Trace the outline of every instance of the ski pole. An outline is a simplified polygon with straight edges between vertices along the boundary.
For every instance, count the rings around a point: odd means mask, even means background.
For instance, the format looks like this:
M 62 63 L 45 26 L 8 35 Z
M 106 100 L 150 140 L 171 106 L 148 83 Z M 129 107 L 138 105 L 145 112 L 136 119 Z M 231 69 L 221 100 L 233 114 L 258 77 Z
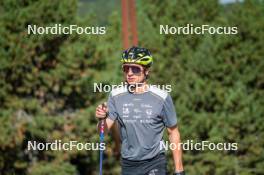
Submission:
M 105 119 L 102 119 L 100 122 L 100 146 L 102 142 L 103 144 L 104 138 L 104 133 L 105 123 Z M 104 151 L 100 149 L 100 162 L 99 175 L 102 175 L 103 158 L 103 155 Z M 102 108 L 106 107 L 105 106 L 105 104 L 102 104 Z

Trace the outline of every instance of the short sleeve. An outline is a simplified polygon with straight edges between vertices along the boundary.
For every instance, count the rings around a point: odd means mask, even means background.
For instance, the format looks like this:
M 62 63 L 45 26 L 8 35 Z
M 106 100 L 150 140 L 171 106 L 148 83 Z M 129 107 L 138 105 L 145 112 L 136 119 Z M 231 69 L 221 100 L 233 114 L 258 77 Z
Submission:
M 112 93 L 110 93 L 107 104 L 108 110 L 108 118 L 110 118 L 112 120 L 116 120 L 118 116 L 118 115 L 115 104 L 114 99 L 111 94 Z
M 176 125 L 177 123 L 177 116 L 175 110 L 175 109 L 171 96 L 168 94 L 164 102 L 161 114 L 162 118 L 163 116 L 163 121 L 166 127 L 172 127 Z

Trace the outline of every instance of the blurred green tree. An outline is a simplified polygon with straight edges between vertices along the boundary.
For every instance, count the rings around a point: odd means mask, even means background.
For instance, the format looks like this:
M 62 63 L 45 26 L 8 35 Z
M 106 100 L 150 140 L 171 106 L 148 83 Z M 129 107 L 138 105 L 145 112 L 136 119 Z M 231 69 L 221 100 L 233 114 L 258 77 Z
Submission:
M 155 0 L 150 2 L 137 0 L 139 37 L 141 46 L 149 48 L 154 56 L 154 66 L 151 73 L 150 84 L 171 84 L 173 88 L 171 94 L 173 98 L 179 118 L 179 125 L 183 141 L 190 140 L 198 141 L 207 140 L 214 142 L 238 142 L 238 151 L 184 151 L 185 168 L 188 174 L 240 174 L 244 175 L 251 174 L 261 175 L 264 171 L 264 163 L 263 142 L 264 130 L 263 122 L 264 110 L 263 106 L 264 68 L 263 54 L 264 26 L 264 6 L 263 1 L 247 1 L 225 5 L 219 4 L 217 0 L 193 1 L 165 1 Z M 80 142 L 98 142 L 94 112 L 96 105 L 106 99 L 106 93 L 93 92 L 95 83 L 112 84 L 119 84 L 122 79 L 120 68 L 121 36 L 120 12 L 114 12 L 106 17 L 103 12 L 98 19 L 106 18 L 107 30 L 106 35 L 27 35 L 27 25 L 49 26 L 54 24 L 88 26 L 99 25 L 94 14 L 78 17 L 77 12 L 78 0 L 62 1 L 48 0 L 44 1 L 36 0 L 17 1 L 13 0 L 5 0 L 0 2 L 0 139 L 0 174 L 94 174 L 98 173 L 98 151 L 27 151 L 27 141 L 34 140 L 41 142 L 51 142 L 56 139 L 66 142 L 72 140 L 76 140 Z M 184 26 L 188 23 L 197 26 L 204 24 L 215 26 L 237 26 L 239 34 L 235 35 L 159 35 L 159 25 Z M 114 159 L 113 155 L 111 138 L 107 137 L 106 161 L 104 166 L 106 174 L 120 174 L 119 162 Z M 169 160 L 168 168 L 172 173 L 172 160 L 168 154 Z M 103 2 L 98 0 L 99 5 Z
M 41 142 L 51 142 L 56 139 L 64 141 L 75 140 L 81 142 L 98 142 L 98 136 L 96 130 L 96 122 L 94 118 L 94 108 L 106 95 L 102 93 L 94 93 L 94 82 L 109 84 L 114 80 L 112 74 L 113 70 L 109 58 L 117 54 L 116 50 L 120 50 L 118 40 L 111 42 L 118 34 L 116 18 L 116 14 L 110 17 L 115 24 L 107 28 L 106 36 L 84 35 L 55 35 L 49 34 L 39 35 L 27 34 L 27 25 L 50 26 L 57 24 L 64 26 L 74 25 L 83 26 L 93 26 L 96 22 L 92 16 L 82 17 L 77 17 L 77 0 L 71 0 L 55 1 L 51 0 L 43 1 L 25 1 L 5 0 L 0 2 L 1 15 L 0 20 L 0 48 L 0 120 L 0 128 L 1 132 L 0 139 L 0 174 L 75 174 L 79 173 L 84 174 L 91 174 L 97 172 L 98 152 L 86 151 L 75 151 L 69 152 L 57 151 L 27 151 L 27 141 L 34 140 Z
M 141 44 L 152 50 L 155 57 L 154 69 L 151 81 L 158 84 L 172 84 L 173 88 L 172 94 L 179 117 L 179 125 L 183 141 L 188 139 L 196 141 L 207 140 L 213 142 L 238 142 L 238 151 L 186 151 L 184 156 L 186 171 L 191 174 L 262 174 L 264 170 L 263 137 L 264 132 L 263 121 L 264 112 L 263 103 L 263 77 L 264 63 L 262 58 L 264 50 L 262 42 L 264 35 L 262 28 L 264 27 L 264 6 L 263 1 L 247 1 L 225 5 L 221 4 L 216 1 L 164 1 L 155 0 L 150 3 L 146 2 L 138 2 L 141 16 L 139 25 Z M 205 24 L 213 26 L 238 26 L 238 35 L 212 35 L 208 34 L 200 35 L 171 35 L 158 35 L 160 25 L 179 26 L 185 26 L 189 23 L 198 26 Z M 170 161 L 168 167 L 172 169 L 172 161 Z

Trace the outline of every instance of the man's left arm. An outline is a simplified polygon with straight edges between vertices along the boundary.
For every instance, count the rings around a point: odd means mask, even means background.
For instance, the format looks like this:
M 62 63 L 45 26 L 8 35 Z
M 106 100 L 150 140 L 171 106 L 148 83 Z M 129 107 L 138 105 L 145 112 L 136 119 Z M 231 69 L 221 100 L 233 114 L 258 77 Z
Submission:
M 175 150 L 172 150 L 173 157 L 174 163 L 175 171 L 174 175 L 184 175 L 183 165 L 182 160 L 182 151 L 180 142 L 180 134 L 177 125 L 177 117 L 175 109 L 171 96 L 168 94 L 164 102 L 163 108 L 161 114 L 164 118 L 163 117 L 163 121 L 168 131 L 170 143 L 173 144 L 175 144 L 177 146 Z
M 175 125 L 175 126 L 167 128 L 169 137 L 169 140 L 171 144 L 175 144 L 176 145 L 176 149 L 172 150 L 173 159 L 174 161 L 175 173 L 178 174 L 178 173 L 180 174 L 184 172 L 182 158 L 182 150 L 181 145 L 180 134 L 177 125 Z

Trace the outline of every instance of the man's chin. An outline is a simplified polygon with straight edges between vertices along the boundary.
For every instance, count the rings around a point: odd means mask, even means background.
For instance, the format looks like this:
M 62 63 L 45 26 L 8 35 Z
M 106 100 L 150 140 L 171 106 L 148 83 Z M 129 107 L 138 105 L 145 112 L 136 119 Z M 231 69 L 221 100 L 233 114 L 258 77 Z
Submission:
M 140 87 L 142 84 L 143 83 L 135 82 L 128 82 L 130 81 L 126 82 L 130 85 L 132 85 Z
M 128 84 L 132 85 L 136 85 L 137 83 L 133 81 L 127 81 Z

